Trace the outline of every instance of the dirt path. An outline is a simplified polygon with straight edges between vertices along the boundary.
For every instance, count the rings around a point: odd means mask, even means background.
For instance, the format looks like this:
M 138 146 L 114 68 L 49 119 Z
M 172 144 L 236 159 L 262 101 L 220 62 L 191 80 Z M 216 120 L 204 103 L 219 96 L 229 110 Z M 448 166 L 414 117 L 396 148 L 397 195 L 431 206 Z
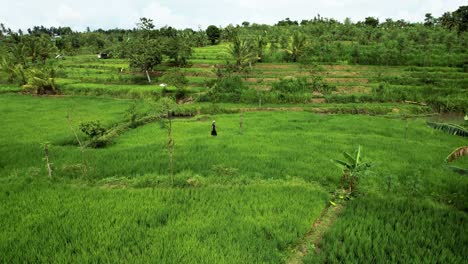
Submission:
M 319 253 L 321 249 L 320 249 L 319 245 L 324 233 L 327 229 L 331 227 L 338 217 L 342 210 L 343 210 L 344 206 L 340 204 L 336 206 L 327 206 L 322 212 L 320 216 L 312 225 L 310 229 L 295 248 L 292 250 L 292 254 L 286 262 L 286 263 L 291 264 L 299 264 L 303 263 L 301 259 L 315 249 L 315 253 Z

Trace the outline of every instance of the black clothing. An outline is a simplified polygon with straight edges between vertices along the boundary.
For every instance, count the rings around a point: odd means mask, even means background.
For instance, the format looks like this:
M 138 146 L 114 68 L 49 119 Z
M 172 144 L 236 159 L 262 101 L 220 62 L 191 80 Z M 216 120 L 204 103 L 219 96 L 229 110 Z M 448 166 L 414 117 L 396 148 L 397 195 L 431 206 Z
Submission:
M 213 136 L 217 136 L 216 125 L 214 124 L 212 124 L 212 128 L 211 135 Z

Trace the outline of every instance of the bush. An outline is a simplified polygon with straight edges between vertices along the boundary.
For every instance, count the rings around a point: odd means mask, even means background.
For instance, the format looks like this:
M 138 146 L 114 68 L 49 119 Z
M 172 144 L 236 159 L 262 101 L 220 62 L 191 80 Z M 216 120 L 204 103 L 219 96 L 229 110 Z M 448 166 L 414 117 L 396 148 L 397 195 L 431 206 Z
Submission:
M 282 79 L 280 81 L 273 83 L 271 91 L 273 92 L 288 93 L 288 94 L 295 93 L 318 92 L 325 94 L 329 94 L 337 88 L 325 82 L 321 76 L 314 76 L 311 81 L 305 77 L 296 78 Z
M 46 68 L 42 69 L 34 68 L 36 69 L 31 69 L 26 73 L 26 77 L 27 83 L 23 85 L 23 89 L 27 92 L 31 92 L 32 93 L 41 95 L 46 94 L 54 94 L 58 93 L 58 88 L 55 82 L 55 73 L 54 69 L 50 68 Z
M 247 89 L 248 89 L 245 85 L 240 76 L 226 76 L 226 77 L 220 78 L 215 82 L 208 93 L 208 97 L 214 102 L 220 101 L 225 102 L 239 102 L 241 98 L 242 92 Z
M 179 68 L 172 68 L 168 70 L 164 73 L 164 75 L 160 78 L 160 82 L 165 83 L 178 88 L 182 88 L 188 84 L 188 80 L 183 73 Z
M 273 83 L 271 91 L 273 92 L 288 93 L 293 93 L 306 92 L 311 91 L 311 86 L 308 81 L 306 77 L 301 77 L 299 78 L 295 78 L 281 79 L 277 82 Z
M 101 125 L 100 121 L 92 121 L 88 122 L 84 122 L 80 123 L 79 127 L 81 131 L 87 135 L 90 139 L 96 139 L 96 138 L 104 135 L 106 131 L 106 129 Z

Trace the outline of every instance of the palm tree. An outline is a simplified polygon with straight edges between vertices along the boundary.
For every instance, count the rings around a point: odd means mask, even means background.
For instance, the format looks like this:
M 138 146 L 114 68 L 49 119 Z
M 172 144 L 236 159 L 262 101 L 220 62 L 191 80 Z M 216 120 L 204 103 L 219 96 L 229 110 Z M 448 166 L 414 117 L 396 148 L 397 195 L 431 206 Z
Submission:
M 297 62 L 297 61 L 303 50 L 307 42 L 306 39 L 306 37 L 302 34 L 298 32 L 295 32 L 292 37 L 292 42 L 290 47 L 285 50 L 292 58 L 293 62 Z
M 235 61 L 235 65 L 237 69 L 237 70 L 241 70 L 247 65 L 251 66 L 252 61 L 255 57 L 255 53 L 253 51 L 252 45 L 245 40 L 240 38 L 237 34 L 233 37 L 233 41 L 229 48 L 229 52 Z
M 262 35 L 258 35 L 255 39 L 255 48 L 256 56 L 258 61 L 262 61 L 263 57 L 264 50 L 267 44 L 266 40 L 265 39 Z

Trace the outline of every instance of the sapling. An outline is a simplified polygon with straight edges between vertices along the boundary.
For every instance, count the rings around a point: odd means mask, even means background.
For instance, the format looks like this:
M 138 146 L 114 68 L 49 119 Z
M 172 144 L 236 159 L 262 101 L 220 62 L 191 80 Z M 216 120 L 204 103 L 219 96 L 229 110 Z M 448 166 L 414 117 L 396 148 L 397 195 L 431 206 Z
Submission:
M 72 124 L 72 120 L 70 115 L 68 111 L 67 113 L 67 119 L 70 129 L 74 135 L 74 136 L 80 147 L 81 156 L 82 160 L 83 168 L 83 173 L 86 174 L 87 172 L 87 162 L 85 156 L 85 146 L 84 146 Z
M 342 186 L 344 190 L 346 183 L 348 188 L 349 193 L 354 193 L 360 175 L 364 174 L 371 164 L 361 161 L 361 147 L 360 145 L 353 156 L 346 152 L 342 152 L 345 159 L 344 161 L 340 160 L 331 160 L 334 162 L 341 168 L 343 173 L 342 178 Z
M 48 174 L 49 178 L 52 178 L 52 163 L 50 163 L 49 152 L 49 143 L 47 142 L 43 144 L 44 155 L 44 159 L 46 163 L 46 167 L 48 171 Z
M 176 108 L 176 104 L 172 99 L 167 97 L 163 97 L 157 102 L 156 107 L 157 114 L 162 118 L 166 118 L 169 124 L 168 128 L 167 126 L 168 132 L 168 151 L 170 167 L 171 183 L 174 184 L 173 161 L 173 155 L 174 141 L 172 137 L 172 113 Z
M 240 115 L 240 124 L 239 122 L 240 128 L 240 134 L 243 134 L 243 113 L 241 110 Z

